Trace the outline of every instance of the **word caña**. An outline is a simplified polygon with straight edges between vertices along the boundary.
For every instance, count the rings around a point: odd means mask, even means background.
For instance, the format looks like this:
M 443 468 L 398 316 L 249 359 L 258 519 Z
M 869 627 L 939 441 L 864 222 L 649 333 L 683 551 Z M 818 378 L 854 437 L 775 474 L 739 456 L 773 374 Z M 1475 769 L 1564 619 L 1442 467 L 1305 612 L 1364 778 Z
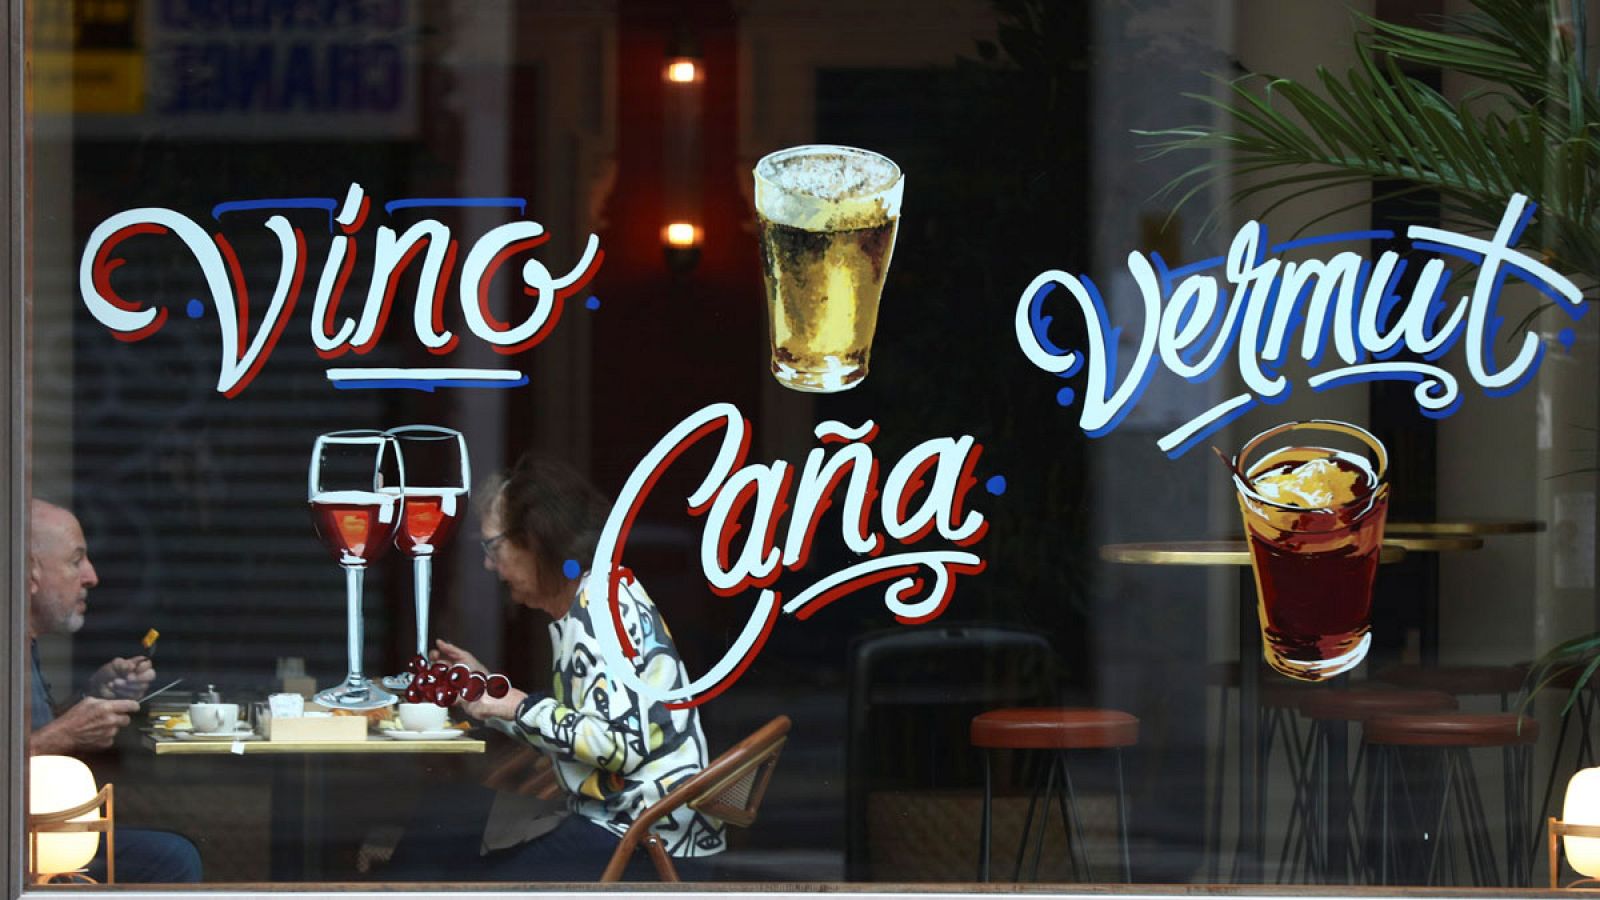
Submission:
M 880 480 L 880 464 L 871 446 L 878 429 L 870 420 L 855 428 L 833 421 L 820 423 L 814 432 L 820 444 L 798 469 L 785 462 L 744 465 L 752 433 L 749 424 L 734 405 L 719 402 L 698 410 L 669 431 L 635 467 L 611 511 L 598 544 L 591 572 L 606 583 L 612 628 L 600 627 L 597 636 L 611 673 L 644 696 L 678 707 L 696 706 L 721 693 L 739 677 L 762 648 L 781 610 L 803 620 L 846 595 L 886 581 L 884 604 L 902 624 L 920 624 L 940 616 L 952 597 L 957 575 L 981 573 L 986 563 L 969 549 L 907 550 L 934 532 L 957 547 L 968 548 L 983 537 L 989 526 L 981 513 L 964 509 L 967 495 L 976 482 L 972 472 L 983 449 L 971 436 L 930 439 L 909 450 Z M 689 514 L 704 517 L 699 553 L 702 570 L 712 591 L 727 598 L 759 588 L 751 617 L 725 654 L 709 671 L 673 694 L 644 683 L 629 661 L 638 652 L 618 604 L 619 586 L 633 577 L 621 563 L 632 524 L 659 478 L 685 450 L 720 433 L 716 458 L 687 501 Z M 810 559 L 820 518 L 831 507 L 839 507 L 843 544 L 865 560 L 823 577 L 785 601 L 770 585 L 785 571 L 800 571 Z M 923 570 L 934 579 L 925 591 Z

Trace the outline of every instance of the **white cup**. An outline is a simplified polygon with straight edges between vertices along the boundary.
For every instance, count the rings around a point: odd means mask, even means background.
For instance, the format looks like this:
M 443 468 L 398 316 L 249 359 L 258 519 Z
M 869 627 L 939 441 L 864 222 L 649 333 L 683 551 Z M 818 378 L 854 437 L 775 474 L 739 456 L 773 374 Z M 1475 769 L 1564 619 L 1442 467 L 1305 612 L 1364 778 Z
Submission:
M 446 727 L 448 720 L 448 710 L 432 703 L 399 703 L 398 708 L 398 717 L 404 730 L 414 732 L 440 731 Z
M 189 705 L 190 722 L 196 733 L 212 733 L 232 731 L 237 729 L 239 721 L 239 705 L 234 703 L 199 703 Z

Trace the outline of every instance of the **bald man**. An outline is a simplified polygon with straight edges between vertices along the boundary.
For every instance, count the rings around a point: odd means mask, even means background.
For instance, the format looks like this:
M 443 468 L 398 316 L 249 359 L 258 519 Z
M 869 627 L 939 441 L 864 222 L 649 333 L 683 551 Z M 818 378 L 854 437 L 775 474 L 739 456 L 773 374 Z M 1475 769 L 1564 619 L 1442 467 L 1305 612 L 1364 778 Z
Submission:
M 40 635 L 74 633 L 83 626 L 89 591 L 99 584 L 79 521 L 70 511 L 44 501 L 31 501 L 28 573 L 29 611 L 27 624 L 32 664 L 29 710 L 31 732 L 28 747 L 29 755 L 73 755 L 110 748 L 118 731 L 128 724 L 156 675 L 149 658 L 114 659 L 101 666 L 91 677 L 84 697 L 58 714 L 40 666 L 36 640 Z M 118 827 L 116 831 L 117 881 L 131 883 L 194 883 L 201 879 L 200 857 L 194 845 L 182 836 L 165 832 Z M 103 882 L 105 875 L 105 843 L 88 870 L 91 876 Z
M 30 693 L 31 753 L 67 755 L 109 748 L 118 730 L 127 724 L 156 675 L 148 658 L 112 659 L 92 674 L 85 697 L 57 715 L 38 661 L 36 639 L 39 635 L 76 633 L 83 626 L 88 594 L 98 583 L 80 524 L 71 512 L 39 499 L 31 502 L 28 579 L 30 608 L 27 625 L 33 662 L 33 681 Z

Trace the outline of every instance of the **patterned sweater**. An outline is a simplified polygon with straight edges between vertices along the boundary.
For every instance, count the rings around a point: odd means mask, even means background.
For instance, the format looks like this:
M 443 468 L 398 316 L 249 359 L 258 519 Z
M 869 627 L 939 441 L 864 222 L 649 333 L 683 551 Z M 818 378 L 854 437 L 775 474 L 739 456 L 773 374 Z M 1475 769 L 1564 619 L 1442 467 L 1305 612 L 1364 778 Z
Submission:
M 621 682 L 608 678 L 595 635 L 596 627 L 613 627 L 606 605 L 604 580 L 586 575 L 566 616 L 550 625 L 554 671 L 550 696 L 532 695 L 518 708 L 513 724 L 518 734 L 554 759 L 556 776 L 568 794 L 571 810 L 621 837 L 637 816 L 681 781 L 699 772 L 708 762 L 707 747 L 696 708 L 670 710 L 660 703 L 648 702 Z M 644 682 L 665 687 L 684 685 L 689 679 L 660 613 L 641 586 L 636 583 L 619 587 L 618 603 L 623 624 L 638 654 L 632 661 Z M 674 857 L 699 857 L 719 853 L 725 846 L 723 822 L 684 807 L 657 822 L 653 829 Z

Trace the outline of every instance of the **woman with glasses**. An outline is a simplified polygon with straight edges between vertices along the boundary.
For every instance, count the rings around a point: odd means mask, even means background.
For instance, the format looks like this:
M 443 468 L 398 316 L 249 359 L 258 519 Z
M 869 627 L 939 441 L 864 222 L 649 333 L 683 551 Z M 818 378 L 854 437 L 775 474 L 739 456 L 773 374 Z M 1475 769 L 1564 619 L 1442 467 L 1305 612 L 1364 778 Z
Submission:
M 550 757 L 571 814 L 554 830 L 521 846 L 483 855 L 484 877 L 496 880 L 591 881 L 597 879 L 632 821 L 676 784 L 700 771 L 710 759 L 696 709 L 672 709 L 641 697 L 608 672 L 595 635 L 597 627 L 612 627 L 606 608 L 606 584 L 586 571 L 610 508 L 604 497 L 577 472 L 560 463 L 526 455 L 478 495 L 489 498 L 481 523 L 486 566 L 507 585 L 513 602 L 549 614 L 553 664 L 552 681 L 495 698 L 488 696 L 460 704 L 472 718 L 503 721 L 510 732 Z M 621 615 L 638 622 L 644 639 L 631 663 L 644 682 L 666 688 L 683 686 L 689 679 L 659 611 L 637 582 L 617 588 Z M 671 855 L 681 860 L 708 856 L 724 849 L 723 823 L 685 807 L 660 821 L 654 829 Z M 435 658 L 484 670 L 472 653 L 439 639 Z M 653 878 L 653 870 L 641 854 L 630 874 Z

